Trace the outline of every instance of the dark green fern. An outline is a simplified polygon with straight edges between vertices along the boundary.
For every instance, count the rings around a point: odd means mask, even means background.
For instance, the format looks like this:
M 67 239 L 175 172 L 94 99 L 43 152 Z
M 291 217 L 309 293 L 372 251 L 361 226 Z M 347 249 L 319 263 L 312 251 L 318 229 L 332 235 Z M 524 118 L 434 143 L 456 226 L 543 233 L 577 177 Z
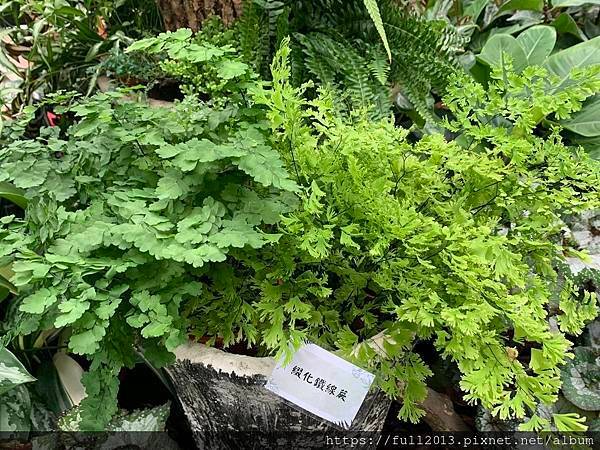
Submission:
M 381 50 L 380 46 L 368 45 L 357 41 L 354 46 L 350 46 L 323 33 L 316 32 L 305 35 L 296 36 L 302 47 L 304 54 L 304 63 L 312 78 L 318 79 L 320 83 L 335 91 L 336 100 L 340 110 L 363 110 L 368 112 L 371 117 L 380 118 L 389 114 L 391 109 L 390 92 L 387 79 L 389 68 L 386 54 Z
M 289 22 L 288 18 L 289 8 L 284 2 L 273 0 L 245 0 L 242 17 L 236 23 L 240 39 L 239 44 L 245 59 L 253 64 L 256 71 L 265 77 L 270 77 L 269 64 L 282 39 L 290 33 L 288 26 Z
M 426 118 L 431 116 L 431 112 L 427 106 L 426 100 L 432 90 L 438 93 L 443 94 L 450 78 L 460 68 L 456 56 L 464 42 L 464 38 L 459 35 L 453 27 L 441 20 L 429 21 L 400 9 L 392 0 L 381 0 L 382 15 L 392 50 L 393 57 L 390 77 L 392 81 L 399 84 L 400 89 L 411 102 L 421 115 Z
M 283 36 L 289 34 L 294 38 L 292 44 L 292 66 L 294 78 L 298 83 L 312 79 L 335 90 L 338 104 L 342 107 L 368 109 L 377 118 L 389 113 L 392 103 L 391 92 L 400 91 L 424 119 L 432 119 L 431 93 L 444 94 L 448 80 L 460 67 L 456 58 L 466 40 L 452 26 L 443 20 L 428 20 L 397 0 L 377 0 L 379 11 L 393 59 L 390 64 L 381 36 L 363 0 L 248 0 L 240 24 L 242 47 L 246 56 L 250 55 L 257 71 L 264 75 L 267 71 L 269 62 Z
M 331 76 L 335 78 L 337 86 L 341 89 L 345 86 L 353 103 L 362 104 L 358 99 L 370 97 L 380 107 L 382 103 L 379 87 L 386 84 L 390 87 L 394 86 L 404 94 L 423 118 L 431 118 L 433 113 L 427 101 L 433 91 L 441 95 L 445 90 L 448 80 L 460 68 L 456 56 L 461 50 L 466 40 L 450 24 L 441 20 L 431 21 L 419 16 L 395 0 L 378 0 L 379 7 L 392 55 L 392 61 L 390 66 L 380 36 L 362 0 L 320 0 L 316 1 L 290 1 L 290 28 L 296 32 L 295 36 L 304 35 L 304 39 L 297 39 L 303 46 L 308 74 L 323 83 L 331 82 Z M 371 72 L 370 91 L 362 91 L 366 66 Z M 319 42 L 326 35 L 336 42 L 335 46 L 330 42 Z M 363 68 L 355 74 L 352 70 L 358 64 Z M 338 74 L 344 74 L 352 78 L 340 79 Z

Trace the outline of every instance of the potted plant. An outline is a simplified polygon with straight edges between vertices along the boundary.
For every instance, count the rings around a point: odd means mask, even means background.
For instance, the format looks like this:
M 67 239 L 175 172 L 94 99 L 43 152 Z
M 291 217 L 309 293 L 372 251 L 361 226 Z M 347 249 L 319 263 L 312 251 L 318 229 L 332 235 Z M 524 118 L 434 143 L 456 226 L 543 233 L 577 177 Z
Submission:
M 23 190 L 29 202 L 25 218 L 4 217 L 0 255 L 15 273 L 10 282 L 20 291 L 2 343 L 38 330 L 56 330 L 71 352 L 89 359 L 91 365 L 83 377 L 86 395 L 78 410 L 81 429 L 102 429 L 115 413 L 118 370 L 134 364 L 138 351 L 156 368 L 174 362 L 175 351 L 191 339 L 229 346 L 240 343 L 258 353 L 286 357 L 308 339 L 376 373 L 378 386 L 390 397 L 402 400 L 401 418 L 415 423 L 423 417 L 430 369 L 416 347 L 425 347 L 457 364 L 466 401 L 481 403 L 502 418 L 528 418 L 524 428 L 538 430 L 551 424 L 534 413 L 538 403 L 553 402 L 560 386 L 560 369 L 571 347 L 566 335 L 577 334 L 596 314 L 595 298 L 567 291 L 551 321 L 546 306 L 556 274 L 554 263 L 565 252 L 552 239 L 561 231 L 561 214 L 598 206 L 598 163 L 564 145 L 556 131 L 537 136 L 533 129 L 549 115 L 566 117 L 599 87 L 596 68 L 570 73 L 571 82 L 544 94 L 555 81 L 544 69 L 532 67 L 519 74 L 505 67 L 495 71 L 487 88 L 463 77 L 456 78 L 445 101 L 453 117 L 445 126 L 462 138 L 451 142 L 436 133 L 414 142 L 388 119 L 373 122 L 358 114 L 349 118 L 338 115 L 327 92 L 308 100 L 304 89 L 290 84 L 289 48 L 285 40 L 272 65 L 272 83 L 261 83 L 230 46 L 221 48 L 195 43 L 186 30 L 138 42 L 133 49 L 165 52 L 185 66 L 199 61 L 212 93 L 227 93 L 204 101 L 194 94 L 168 108 L 153 108 L 128 100 L 123 92 L 106 92 L 83 100 L 55 95 L 56 111 L 73 118 L 72 126 L 44 128 L 35 136 L 24 135 L 27 118 L 7 128 L 0 156 L 0 178 Z M 571 429 L 581 428 L 581 420 L 574 415 L 555 415 L 554 420 Z M 181 373 L 184 362 L 170 370 Z

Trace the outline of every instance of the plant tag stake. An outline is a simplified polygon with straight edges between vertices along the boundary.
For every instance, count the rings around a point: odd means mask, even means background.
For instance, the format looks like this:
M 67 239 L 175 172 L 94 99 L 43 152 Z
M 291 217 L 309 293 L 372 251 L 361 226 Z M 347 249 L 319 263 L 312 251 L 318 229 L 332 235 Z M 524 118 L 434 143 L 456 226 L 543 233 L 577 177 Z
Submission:
M 284 367 L 281 361 L 277 364 L 265 386 L 269 390 L 311 413 L 344 428 L 348 429 L 360 408 L 374 380 L 374 375 L 350 363 L 314 344 L 309 343 L 302 347 L 295 353 L 291 362 Z

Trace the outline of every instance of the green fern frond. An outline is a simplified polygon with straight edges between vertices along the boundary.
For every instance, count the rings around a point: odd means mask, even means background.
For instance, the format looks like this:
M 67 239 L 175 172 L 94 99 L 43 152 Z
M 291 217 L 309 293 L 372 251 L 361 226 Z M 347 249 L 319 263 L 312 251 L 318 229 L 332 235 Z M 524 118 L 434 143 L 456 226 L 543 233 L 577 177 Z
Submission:
M 289 25 L 288 14 L 289 10 L 282 1 L 274 0 L 245 0 L 242 17 L 235 22 L 240 38 L 240 47 L 246 60 L 252 63 L 256 71 L 267 77 L 269 76 L 269 64 L 276 49 L 283 38 L 289 34 Z
M 422 16 L 414 13 L 414 8 L 403 7 L 398 0 L 288 0 L 284 2 L 271 0 L 253 0 L 250 4 L 262 25 L 253 29 L 254 39 L 245 38 L 250 48 L 263 48 L 263 53 L 272 55 L 277 43 L 286 32 L 296 37 L 292 50 L 292 68 L 295 81 L 301 82 L 311 78 L 336 88 L 339 98 L 347 98 L 351 107 L 364 107 L 365 102 L 371 101 L 380 112 L 389 111 L 390 99 L 389 86 L 396 86 L 424 119 L 434 118 L 430 100 L 432 91 L 443 96 L 448 81 L 460 68 L 456 55 L 462 51 L 466 40 L 452 25 L 442 20 L 428 20 Z M 267 64 L 263 62 L 260 72 L 264 74 Z M 269 57 L 263 56 L 262 61 L 270 61 Z
M 460 50 L 465 41 L 450 24 L 441 20 L 426 20 L 419 16 L 402 11 L 393 0 L 382 0 L 380 5 L 392 51 L 393 59 L 390 75 L 390 79 L 399 84 L 403 93 L 412 103 L 423 118 L 433 118 L 433 113 L 427 103 L 431 90 L 440 94 L 444 93 L 449 80 L 460 68 L 456 55 Z
M 362 0 L 370 16 L 386 50 L 390 63 L 392 60 L 392 56 L 386 33 L 378 5 L 376 0 Z
M 366 51 L 370 61 L 369 64 L 369 68 L 374 77 L 383 85 L 387 85 L 389 77 L 390 69 L 390 65 L 387 59 L 385 54 L 382 53 L 378 47 L 371 47 Z
M 308 35 L 296 35 L 297 40 L 302 46 L 305 58 L 304 63 L 312 78 L 316 78 L 319 82 L 336 92 L 338 105 L 343 111 L 343 104 L 348 103 L 351 109 L 369 110 L 372 117 L 381 117 L 389 114 L 391 103 L 389 99 L 389 88 L 387 82 L 387 73 L 389 66 L 384 54 L 376 48 L 357 41 L 357 46 L 362 48 L 358 50 L 322 33 L 312 33 Z

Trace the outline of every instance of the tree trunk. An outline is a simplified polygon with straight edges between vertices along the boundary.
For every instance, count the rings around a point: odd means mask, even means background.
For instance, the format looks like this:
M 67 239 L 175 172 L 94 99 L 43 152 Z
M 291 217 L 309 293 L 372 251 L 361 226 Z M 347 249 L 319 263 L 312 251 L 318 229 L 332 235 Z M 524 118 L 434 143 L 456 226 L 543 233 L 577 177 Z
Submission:
M 285 400 L 263 387 L 276 364 L 272 358 L 258 358 L 231 354 L 199 344 L 191 343 L 176 349 L 177 362 L 167 370 L 189 422 L 195 440 L 199 449 L 221 448 L 226 449 L 248 448 L 248 444 L 252 443 L 254 448 L 281 448 L 282 444 L 291 449 L 324 448 L 328 437 L 360 435 L 360 431 L 381 431 L 391 402 L 379 389 L 369 392 L 349 431 L 343 431 L 330 424 L 292 406 Z M 375 438 L 372 443 L 368 442 L 360 448 L 376 448 Z
M 156 0 L 159 9 L 162 15 L 166 29 L 172 31 L 181 28 L 189 28 L 197 32 L 201 27 L 204 20 L 212 16 L 219 16 L 227 26 L 241 15 L 243 0 Z

